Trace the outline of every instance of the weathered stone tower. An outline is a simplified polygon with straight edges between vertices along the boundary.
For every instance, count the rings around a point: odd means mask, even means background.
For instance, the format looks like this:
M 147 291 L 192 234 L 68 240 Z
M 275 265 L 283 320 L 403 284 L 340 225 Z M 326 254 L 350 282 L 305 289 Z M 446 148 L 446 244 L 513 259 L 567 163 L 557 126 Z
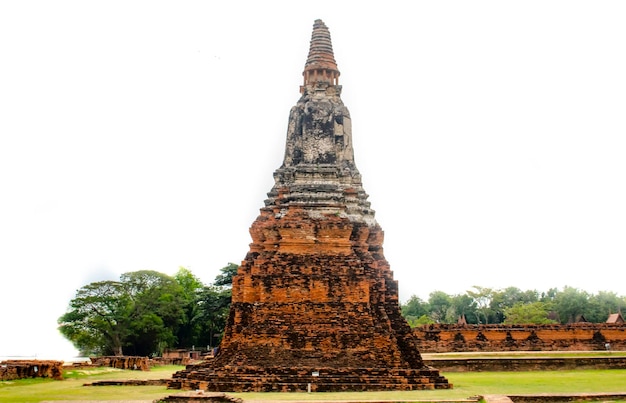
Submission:
M 216 391 L 287 391 L 400 390 L 446 388 L 452 387 L 435 369 L 425 366 L 418 351 L 413 333 L 400 313 L 397 284 L 383 254 L 383 232 L 375 220 L 354 161 L 350 116 L 340 97 L 339 72 L 335 61 L 329 32 L 321 19 L 314 22 L 309 54 L 304 68 L 300 99 L 290 112 L 284 161 L 274 174 L 275 184 L 250 230 L 253 242 L 233 281 L 231 311 L 218 356 L 211 362 L 191 367 L 175 374 L 171 387 L 198 388 Z

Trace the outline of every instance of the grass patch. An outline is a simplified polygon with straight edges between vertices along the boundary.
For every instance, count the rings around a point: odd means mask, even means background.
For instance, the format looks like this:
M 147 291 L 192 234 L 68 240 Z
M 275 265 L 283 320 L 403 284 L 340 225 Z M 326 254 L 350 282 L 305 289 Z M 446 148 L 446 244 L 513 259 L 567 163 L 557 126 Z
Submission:
M 126 371 L 108 367 L 100 367 L 96 368 L 92 368 L 76 369 L 65 370 L 63 375 L 65 379 L 81 379 L 89 377 L 93 377 L 93 379 L 101 375 L 111 375 L 113 380 L 117 376 L 126 376 L 128 375 Z
M 455 388 L 468 390 L 475 394 L 529 394 L 552 393 L 592 393 L 615 392 L 626 392 L 626 369 L 612 369 L 608 370 L 584 370 L 550 371 L 498 372 L 479 372 L 451 373 L 445 374 L 451 382 L 455 383 Z
M 457 400 L 466 399 L 471 396 L 490 394 L 530 394 L 553 393 L 581 393 L 626 392 L 626 369 L 611 370 L 542 371 L 510 372 L 481 372 L 443 373 L 454 386 L 451 390 L 376 392 L 343 392 L 305 393 L 232 393 L 232 395 L 247 400 L 388 400 L 411 400 L 415 401 L 444 400 Z
M 184 368 L 184 366 L 163 366 L 151 368 L 151 371 L 132 371 L 104 367 L 84 369 L 67 369 L 64 373 L 65 379 L 60 381 L 40 378 L 34 378 L 0 382 L 0 403 L 24 403 L 39 402 L 44 400 L 154 400 L 172 394 L 172 390 L 168 390 L 165 386 L 99 386 L 87 387 L 83 384 L 103 380 L 152 379 L 169 379 L 173 373 Z
M 274 400 L 278 401 L 295 400 L 408 400 L 417 401 L 462 400 L 474 395 L 495 394 L 587 393 L 616 392 L 626 392 L 626 369 L 604 370 L 538 371 L 516 372 L 479 372 L 443 373 L 455 387 L 450 390 L 379 392 L 341 392 L 309 393 L 228 393 L 246 400 Z M 27 379 L 0 383 L 0 402 L 21 403 L 39 402 L 45 400 L 154 400 L 178 392 L 162 386 L 104 386 L 86 387 L 81 385 L 99 380 L 142 379 L 159 379 L 170 378 L 172 374 L 185 367 L 177 366 L 154 367 L 151 371 L 132 371 L 107 368 L 98 368 L 81 370 L 71 369 L 66 370 L 66 379 L 59 381 L 44 379 Z

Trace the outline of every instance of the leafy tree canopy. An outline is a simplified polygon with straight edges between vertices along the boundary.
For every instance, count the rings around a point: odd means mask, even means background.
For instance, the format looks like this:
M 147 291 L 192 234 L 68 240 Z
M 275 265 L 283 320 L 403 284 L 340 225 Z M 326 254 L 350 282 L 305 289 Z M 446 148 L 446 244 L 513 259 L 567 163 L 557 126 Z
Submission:
M 193 346 L 215 346 L 222 334 L 228 317 L 231 298 L 230 286 L 239 266 L 230 263 L 220 271 L 213 285 L 205 285 L 188 269 L 181 267 L 173 277 L 156 271 L 144 270 L 121 274 L 119 281 L 105 281 L 90 283 L 80 288 L 70 302 L 67 312 L 58 319 L 60 332 L 84 355 L 159 355 L 167 348 L 189 348 Z
M 512 307 L 506 308 L 504 312 L 505 319 L 503 323 L 508 324 L 551 324 L 556 323 L 556 321 L 548 318 L 549 312 L 549 307 L 547 303 L 537 301 L 528 303 L 520 302 L 515 303 Z
M 418 325 L 417 319 L 423 314 L 434 323 L 456 323 L 462 315 L 469 324 L 493 324 L 502 323 L 517 324 L 564 323 L 573 322 L 582 317 L 591 322 L 598 323 L 604 322 L 611 313 L 623 312 L 626 307 L 626 297 L 619 297 L 615 293 L 602 291 L 596 294 L 591 294 L 575 288 L 566 286 L 563 290 L 552 288 L 545 292 L 534 290 L 522 290 L 516 287 L 510 287 L 500 290 L 477 286 L 473 286 L 471 290 L 459 295 L 449 295 L 441 291 L 433 291 L 427 304 L 414 295 L 407 303 L 402 306 L 402 312 L 412 326 Z
M 132 302 L 126 291 L 124 283 L 113 281 L 102 281 L 89 284 L 78 290 L 75 297 L 70 302 L 68 311 L 58 319 L 60 332 L 74 344 L 76 348 L 84 354 L 99 354 L 103 355 L 120 354 L 129 330 L 130 318 L 130 313 L 132 309 Z
M 221 273 L 217 275 L 213 284 L 213 285 L 218 286 L 232 286 L 233 277 L 236 275 L 239 267 L 236 263 L 229 263 L 219 271 Z
M 232 281 L 238 270 L 237 264 L 228 263 L 216 277 L 213 284 L 205 285 L 188 269 L 181 267 L 173 277 L 155 271 L 145 270 L 121 274 L 119 281 L 103 281 L 90 283 L 80 288 L 69 304 L 68 311 L 59 318 L 59 331 L 84 355 L 146 355 L 161 354 L 165 348 L 215 347 L 221 339 L 229 314 Z M 442 291 L 432 291 L 427 302 L 413 295 L 400 309 L 411 326 L 416 326 L 433 323 L 455 323 L 463 316 L 468 323 L 487 323 L 531 324 L 554 323 L 555 316 L 562 323 L 574 321 L 582 315 L 590 322 L 604 322 L 610 313 L 622 312 L 626 306 L 626 298 L 610 292 L 589 293 L 567 286 L 562 290 L 554 288 L 542 293 L 535 290 L 523 291 L 516 287 L 509 287 L 501 290 L 475 286 L 464 294 L 450 295 Z

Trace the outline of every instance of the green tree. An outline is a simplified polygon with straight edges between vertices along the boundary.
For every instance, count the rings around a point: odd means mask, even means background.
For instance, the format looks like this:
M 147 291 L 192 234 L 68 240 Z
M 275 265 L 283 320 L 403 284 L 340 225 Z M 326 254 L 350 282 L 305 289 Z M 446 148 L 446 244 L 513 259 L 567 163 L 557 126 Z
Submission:
M 413 295 L 407 302 L 401 305 L 401 311 L 404 317 L 410 316 L 415 317 L 419 317 L 423 315 L 428 314 L 429 310 L 428 303 L 424 302 L 422 299 L 417 296 Z
M 201 326 L 203 337 L 199 340 L 202 345 L 215 346 L 219 344 L 225 328 L 229 313 L 231 301 L 232 292 L 230 288 L 222 286 L 205 286 L 199 293 L 197 301 L 198 306 L 196 312 L 196 316 L 191 320 Z
M 442 291 L 434 291 L 429 294 L 428 306 L 430 307 L 430 317 L 437 323 L 450 323 L 449 311 L 452 306 L 452 301 L 451 296 Z
M 165 348 L 173 347 L 177 344 L 176 335 L 180 326 L 184 320 L 185 295 L 183 289 L 173 277 L 154 271 L 144 270 L 122 274 L 121 279 L 125 286 L 133 304 L 130 315 L 130 325 L 131 331 L 126 340 L 126 349 L 129 354 L 142 356 L 155 355 L 160 355 Z
M 511 307 L 505 308 L 504 312 L 505 318 L 503 323 L 508 324 L 551 324 L 557 322 L 548 318 L 549 308 L 548 303 L 537 301 L 535 302 L 519 302 Z
M 557 288 L 550 288 L 549 290 L 545 292 L 541 292 L 539 299 L 540 301 L 545 302 L 551 302 L 555 300 L 556 296 L 559 292 Z
M 181 286 L 185 295 L 189 299 L 193 299 L 196 294 L 204 285 L 200 279 L 196 276 L 188 269 L 184 267 L 179 267 L 179 269 L 174 276 L 175 281 Z
M 238 270 L 239 266 L 233 263 L 229 263 L 219 271 L 221 272 L 216 277 L 212 285 L 205 286 L 198 290 L 196 295 L 194 315 L 191 321 L 192 325 L 197 326 L 200 330 L 196 339 L 198 345 L 217 346 L 221 340 L 229 314 L 232 294 L 232 281 Z
M 192 320 L 197 316 L 198 301 L 198 297 L 204 286 L 200 279 L 193 274 L 188 268 L 180 267 L 174 278 L 181 287 L 183 291 L 184 302 L 182 322 L 176 335 L 178 345 L 184 347 L 190 347 L 196 345 L 201 345 L 205 344 L 201 341 L 202 335 L 202 328 L 201 324 Z
M 501 323 L 504 319 L 506 310 L 520 303 L 524 304 L 538 301 L 539 297 L 537 292 L 533 290 L 527 291 L 523 291 L 516 287 L 508 287 L 503 290 L 497 290 L 493 292 L 492 299 L 490 303 L 490 307 L 493 313 L 494 317 L 493 323 Z
M 600 323 L 605 322 L 610 314 L 621 312 L 626 306 L 624 299 L 619 297 L 613 292 L 600 291 L 596 294 L 590 295 L 588 301 L 588 305 L 585 314 L 586 319 L 591 322 Z
M 401 312 L 403 316 L 407 321 L 411 327 L 414 327 L 423 324 L 424 318 L 428 318 L 429 308 L 428 304 L 418 297 L 414 295 L 405 303 L 401 305 Z M 433 321 L 429 319 L 430 323 Z
M 588 293 L 572 287 L 566 286 L 562 291 L 557 293 L 554 298 L 554 305 L 555 309 L 558 313 L 561 323 L 571 323 L 576 321 L 581 315 L 585 315 L 588 308 L 588 303 L 589 297 Z
M 128 335 L 130 323 L 129 315 L 132 305 L 123 283 L 114 281 L 102 281 L 88 284 L 77 290 L 76 296 L 70 301 L 69 310 L 58 319 L 60 332 L 84 355 L 123 355 L 123 346 Z
M 406 318 L 409 325 L 412 328 L 419 326 L 430 324 L 434 324 L 435 323 L 430 316 L 429 316 L 425 314 L 423 316 L 417 317 L 410 316 Z
M 122 274 L 119 281 L 106 281 L 90 283 L 78 290 L 76 295 L 70 302 L 68 311 L 59 318 L 60 332 L 84 354 L 111 355 L 133 354 L 142 356 L 161 353 L 164 348 L 175 346 L 177 342 L 176 335 L 179 328 L 184 321 L 184 311 L 185 301 L 183 288 L 172 277 L 153 271 L 140 271 Z
M 229 287 L 232 286 L 232 282 L 233 278 L 237 273 L 239 266 L 234 263 L 229 263 L 220 270 L 220 274 L 217 275 L 213 284 L 215 286 L 225 286 Z
M 456 322 L 462 316 L 464 316 L 468 324 L 474 324 L 478 323 L 478 314 L 476 305 L 473 299 L 469 295 L 465 294 L 459 294 L 452 297 L 452 307 L 454 308 L 454 312 L 456 312 Z
M 473 286 L 474 291 L 467 291 L 468 296 L 472 298 L 477 308 L 477 310 L 480 314 L 477 318 L 479 323 L 490 324 L 490 317 L 493 317 L 493 311 L 491 307 L 491 302 L 493 298 L 494 293 L 494 289 L 477 286 Z

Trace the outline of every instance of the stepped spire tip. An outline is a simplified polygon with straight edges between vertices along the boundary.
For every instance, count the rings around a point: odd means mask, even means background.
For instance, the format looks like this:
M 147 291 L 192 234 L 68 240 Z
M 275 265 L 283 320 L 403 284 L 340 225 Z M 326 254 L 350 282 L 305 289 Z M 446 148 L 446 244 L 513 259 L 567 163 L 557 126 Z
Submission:
M 330 33 L 327 27 L 321 19 L 317 19 L 314 23 L 309 52 L 303 73 L 305 86 L 319 82 L 325 82 L 334 85 L 338 85 L 338 78 L 340 74 L 334 57 Z

